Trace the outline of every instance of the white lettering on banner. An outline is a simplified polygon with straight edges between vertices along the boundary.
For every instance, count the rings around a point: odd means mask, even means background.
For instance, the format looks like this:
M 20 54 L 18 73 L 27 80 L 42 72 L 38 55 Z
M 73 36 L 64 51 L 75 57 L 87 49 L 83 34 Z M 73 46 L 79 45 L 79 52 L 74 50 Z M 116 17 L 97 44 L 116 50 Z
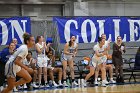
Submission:
M 68 20 L 65 25 L 64 31 L 64 35 L 66 42 L 70 41 L 70 29 L 71 23 L 74 23 L 76 29 L 78 29 L 78 25 L 77 21 L 73 20 Z M 75 37 L 78 39 L 77 37 L 79 36 Z
M 81 30 L 81 35 L 83 39 L 83 40 L 85 43 L 89 43 L 87 38 L 87 34 L 86 31 L 87 33 L 86 27 L 87 29 L 86 25 L 87 27 L 87 23 L 89 23 L 91 28 L 91 41 L 89 42 L 94 42 L 96 38 L 96 35 L 97 31 L 95 25 L 92 20 L 86 19 L 88 20 L 86 20 L 82 23 Z
M 0 24 L 2 28 L 2 43 L 0 44 L 5 45 L 7 43 L 8 37 L 8 29 L 6 24 L 2 21 L 0 21 Z
M 12 38 L 14 38 L 14 28 L 17 33 L 21 41 L 23 42 L 23 40 L 22 36 L 25 32 L 25 27 L 26 29 L 25 24 L 27 21 L 28 20 L 21 20 L 21 21 L 23 25 L 23 30 L 21 27 L 18 21 L 16 20 L 9 20 L 10 23 L 11 21 L 12 33 Z
M 120 29 L 119 22 L 120 24 L 120 19 L 113 19 L 114 25 L 114 29 L 115 33 L 114 31 L 115 35 L 115 41 L 117 37 L 120 36 Z
M 97 20 L 97 21 L 99 24 L 99 35 L 100 37 L 103 33 L 104 35 L 104 24 L 105 20 Z
M 81 22 L 83 23 L 78 23 L 78 21 L 76 20 L 68 20 L 65 25 L 64 32 L 64 36 L 67 43 L 70 39 L 70 35 L 71 33 L 75 34 L 76 38 L 76 42 L 79 42 L 79 39 L 80 41 L 82 37 L 84 43 L 88 43 L 95 42 L 95 41 L 97 37 L 97 33 L 98 35 L 97 29 L 99 29 L 99 36 L 100 36 L 105 33 L 106 30 L 109 30 L 108 32 L 110 33 L 107 33 L 109 37 L 108 36 L 108 40 L 114 41 L 115 39 L 116 41 L 117 36 L 120 36 L 121 35 L 124 42 L 128 40 L 128 41 L 140 41 L 140 32 L 137 31 L 140 31 L 140 20 L 136 20 L 128 19 L 128 21 L 127 22 L 123 22 L 125 23 L 127 28 L 129 27 L 130 31 L 129 33 L 129 29 L 128 31 L 123 31 L 125 32 L 124 34 L 119 31 L 121 31 L 125 28 L 121 29 L 120 27 L 121 21 L 124 21 L 120 19 L 113 19 L 108 21 L 113 24 L 110 26 L 112 30 L 112 26 L 113 28 L 114 26 L 113 31 L 109 31 L 111 30 L 110 29 L 106 29 L 105 26 L 107 27 L 108 24 L 106 24 L 106 20 L 97 20 L 97 24 L 99 25 L 95 25 L 94 21 L 90 19 L 86 19 Z M 77 32 L 78 33 L 72 32 L 72 29 L 74 29 L 74 31 L 77 31 L 81 29 L 81 31 Z M 74 28 L 71 28 L 72 23 L 74 26 Z M 92 31 L 87 32 L 88 30 L 86 29 L 90 29 Z M 130 36 L 128 36 L 129 34 L 130 33 Z M 129 22 L 129 26 L 128 24 Z M 89 37 L 89 41 L 88 39 Z M 137 37 L 137 40 L 136 39 Z
M 130 26 L 129 25 L 130 31 L 130 41 L 135 41 L 135 40 L 134 36 L 135 37 L 134 35 L 135 33 L 137 38 L 138 36 L 138 30 L 139 30 L 136 24 L 134 27 L 134 23 L 137 23 L 140 28 L 140 20 L 132 20 L 128 19 L 129 24 Z M 140 38 L 140 36 L 138 40 L 139 42 Z M 135 27 L 136 25 L 136 29 Z

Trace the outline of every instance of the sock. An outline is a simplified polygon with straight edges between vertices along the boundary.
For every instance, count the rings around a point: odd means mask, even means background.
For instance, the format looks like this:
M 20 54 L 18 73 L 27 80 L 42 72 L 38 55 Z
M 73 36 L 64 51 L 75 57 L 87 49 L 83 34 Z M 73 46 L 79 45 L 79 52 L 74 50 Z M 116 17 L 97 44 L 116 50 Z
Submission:
M 106 82 L 106 80 L 102 80 L 102 82 Z
M 59 80 L 58 83 L 61 84 L 61 80 Z
M 113 80 L 113 78 L 110 78 L 110 80 Z
M 55 81 L 51 81 L 53 82 L 54 85 L 55 83 Z
M 33 82 L 33 84 L 36 84 L 36 82 Z
M 63 79 L 64 83 L 66 80 L 67 79 Z
M 46 82 L 45 80 L 45 84 L 48 84 L 47 80 Z
M 97 78 L 95 78 L 95 82 L 97 82 Z

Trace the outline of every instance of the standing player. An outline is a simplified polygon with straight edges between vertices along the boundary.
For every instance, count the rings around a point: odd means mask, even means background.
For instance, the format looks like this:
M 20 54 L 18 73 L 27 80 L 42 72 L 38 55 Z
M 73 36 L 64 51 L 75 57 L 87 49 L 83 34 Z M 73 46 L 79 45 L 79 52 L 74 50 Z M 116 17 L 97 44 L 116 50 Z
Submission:
M 78 45 L 79 44 L 75 43 L 76 37 L 74 36 L 72 36 L 69 42 L 65 44 L 64 48 L 64 52 L 62 58 L 63 72 L 63 77 L 64 81 L 63 85 L 65 86 L 69 86 L 66 84 L 66 78 L 67 64 L 68 64 L 70 68 L 70 72 L 72 80 L 72 86 L 77 86 L 79 85 L 75 82 L 74 77 L 74 62 L 73 61 L 75 56 L 77 52 Z
M 94 49 L 95 53 L 92 59 L 93 65 L 93 66 L 98 68 L 101 69 L 102 75 L 102 86 L 106 86 L 106 72 L 105 65 L 104 65 L 107 59 L 107 55 L 106 57 L 107 53 L 107 52 L 104 46 L 105 42 L 105 39 L 104 39 L 100 37 L 98 38 L 98 42 L 94 47 Z
M 109 70 L 110 78 L 110 83 L 115 83 L 115 81 L 113 79 L 113 68 L 111 64 L 102 64 L 105 65 L 106 70 Z M 104 47 L 107 52 L 107 57 L 108 59 L 109 55 L 108 53 L 110 49 L 110 41 L 106 41 L 106 36 L 107 35 L 103 34 L 102 33 L 101 38 L 105 40 L 105 42 Z M 95 73 L 95 83 L 94 81 L 95 85 L 98 85 L 98 81 L 97 80 L 100 68 L 97 67 Z M 108 81 L 106 79 L 106 84 L 108 84 Z
M 16 86 L 30 82 L 32 79 L 30 75 L 31 74 L 33 73 L 33 69 L 29 68 L 22 63 L 23 61 L 26 57 L 28 53 L 28 48 L 30 48 L 34 46 L 35 42 L 34 37 L 26 33 L 23 35 L 24 41 L 25 44 L 20 46 L 13 55 L 11 55 L 5 66 L 5 74 L 7 78 L 7 80 L 8 86 L 1 92 L 4 93 L 10 93 L 14 87 L 15 86 Z M 16 75 L 20 77 L 22 78 L 20 80 L 16 82 Z
M 39 81 L 39 87 L 41 87 L 41 83 L 42 73 L 43 71 L 44 76 L 45 86 L 48 87 L 50 86 L 48 86 L 47 77 L 47 66 L 49 58 L 46 56 L 45 52 L 48 52 L 50 44 L 49 42 L 46 46 L 46 42 L 45 44 L 43 36 L 37 36 L 36 43 L 37 41 L 36 45 L 37 57 L 37 66 L 39 67 L 38 71 Z

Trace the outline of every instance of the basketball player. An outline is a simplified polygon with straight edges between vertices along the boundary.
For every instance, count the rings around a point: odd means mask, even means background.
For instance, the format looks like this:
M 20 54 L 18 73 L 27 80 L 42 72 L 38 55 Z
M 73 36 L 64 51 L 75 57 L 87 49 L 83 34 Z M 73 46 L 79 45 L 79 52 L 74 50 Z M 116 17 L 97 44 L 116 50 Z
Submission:
M 95 53 L 92 59 L 93 65 L 95 67 L 96 67 L 100 69 L 102 73 L 102 84 L 100 85 L 105 86 L 106 86 L 106 72 L 105 65 L 104 65 L 107 59 L 107 55 L 106 57 L 107 53 L 106 49 L 104 45 L 105 43 L 105 39 L 100 37 L 98 39 L 98 43 L 93 47 L 95 48 L 93 48 Z
M 64 51 L 62 57 L 63 72 L 63 77 L 64 81 L 63 85 L 67 87 L 68 86 L 66 82 L 66 78 L 67 64 L 68 64 L 70 68 L 70 72 L 72 80 L 72 86 L 77 86 L 79 85 L 75 82 L 74 77 L 74 62 L 73 61 L 75 56 L 77 52 L 78 44 L 75 42 L 76 38 L 77 37 L 73 36 L 71 37 L 69 42 L 65 44 L 64 49 Z
M 50 60 L 49 61 L 47 69 L 48 68 L 50 78 L 52 81 L 53 86 L 58 87 L 58 86 L 62 86 L 61 79 L 62 81 L 62 68 L 53 66 L 55 65 L 55 56 L 53 55 L 53 51 L 51 50 L 49 50 L 48 54 L 47 54 Z M 58 84 L 55 82 L 54 77 L 54 73 L 58 73 Z
M 37 62 L 32 56 L 32 52 L 30 51 L 28 51 L 28 56 L 27 54 L 26 60 L 22 61 L 24 62 L 22 63 L 30 68 L 32 68 L 34 72 L 32 76 L 33 77 L 33 81 L 32 85 L 34 88 L 38 88 L 37 84 L 36 86 L 37 75 L 38 71 L 37 73 L 36 62 Z M 29 85 L 30 85 L 30 84 L 29 83 Z
M 20 46 L 13 55 L 11 55 L 5 66 L 5 74 L 7 78 L 7 80 L 8 86 L 1 92 L 4 93 L 10 93 L 14 87 L 15 86 L 16 86 L 30 82 L 32 79 L 30 75 L 31 74 L 33 73 L 33 69 L 29 68 L 22 63 L 23 61 L 26 57 L 28 53 L 28 48 L 30 48 L 34 46 L 35 42 L 34 37 L 26 33 L 23 35 L 24 41 L 25 44 Z M 22 78 L 20 80 L 16 82 L 16 75 L 20 77 Z
M 36 44 L 37 58 L 38 74 L 39 78 L 39 87 L 41 87 L 41 83 L 42 73 L 43 71 L 44 76 L 45 86 L 48 87 L 50 86 L 48 86 L 47 77 L 47 66 L 49 58 L 46 56 L 45 52 L 49 52 L 48 51 L 50 44 L 49 42 L 46 46 L 46 42 L 45 44 L 43 36 L 37 36 L 36 42 L 38 42 Z
M 109 82 L 106 80 L 106 84 L 107 84 L 110 82 L 111 83 L 115 83 L 115 81 L 113 79 L 113 68 L 111 64 L 102 64 L 105 65 L 106 70 L 109 70 L 110 77 L 110 81 Z M 105 50 L 107 51 L 107 55 L 108 57 L 108 53 L 110 49 L 110 41 L 106 41 L 106 36 L 107 35 L 103 34 L 101 36 L 105 41 L 105 45 L 104 43 Z M 98 85 L 98 81 L 97 80 L 100 69 L 100 68 L 97 67 L 95 71 L 95 80 L 94 84 L 97 85 Z

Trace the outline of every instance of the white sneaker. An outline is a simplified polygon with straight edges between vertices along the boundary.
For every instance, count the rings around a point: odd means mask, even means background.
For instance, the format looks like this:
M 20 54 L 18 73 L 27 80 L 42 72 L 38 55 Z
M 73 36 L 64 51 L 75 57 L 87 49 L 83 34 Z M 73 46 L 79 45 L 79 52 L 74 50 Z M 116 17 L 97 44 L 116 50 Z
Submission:
M 99 84 L 98 81 L 95 81 L 94 84 L 97 85 Z
M 18 92 L 18 90 L 15 86 L 13 90 L 14 92 Z
M 39 87 L 34 83 L 33 82 L 32 87 L 37 88 Z
M 117 82 L 113 80 L 111 80 L 110 79 L 109 83 L 113 84 Z
M 60 82 L 59 81 L 59 86 L 63 86 L 64 85 Z
M 44 88 L 44 85 L 40 84 L 39 85 L 38 87 L 40 88 Z M 45 84 L 45 86 L 46 86 L 46 85 Z
M 110 83 L 106 80 L 105 79 L 105 84 L 108 85 Z
M 87 82 L 84 81 L 82 84 L 82 86 L 86 87 L 87 86 Z
M 106 82 L 104 81 L 103 80 L 101 86 L 104 87 L 106 87 Z
M 72 86 L 78 86 L 78 83 L 74 81 L 73 83 L 72 81 Z
M 53 86 L 56 87 L 58 87 L 58 83 L 57 85 L 54 81 L 53 84 Z
M 51 87 L 47 84 L 45 84 L 45 87 L 47 88 Z
M 23 87 L 25 90 L 27 88 L 26 84 L 24 84 Z
M 64 87 L 68 87 L 68 85 L 65 80 L 63 84 Z

